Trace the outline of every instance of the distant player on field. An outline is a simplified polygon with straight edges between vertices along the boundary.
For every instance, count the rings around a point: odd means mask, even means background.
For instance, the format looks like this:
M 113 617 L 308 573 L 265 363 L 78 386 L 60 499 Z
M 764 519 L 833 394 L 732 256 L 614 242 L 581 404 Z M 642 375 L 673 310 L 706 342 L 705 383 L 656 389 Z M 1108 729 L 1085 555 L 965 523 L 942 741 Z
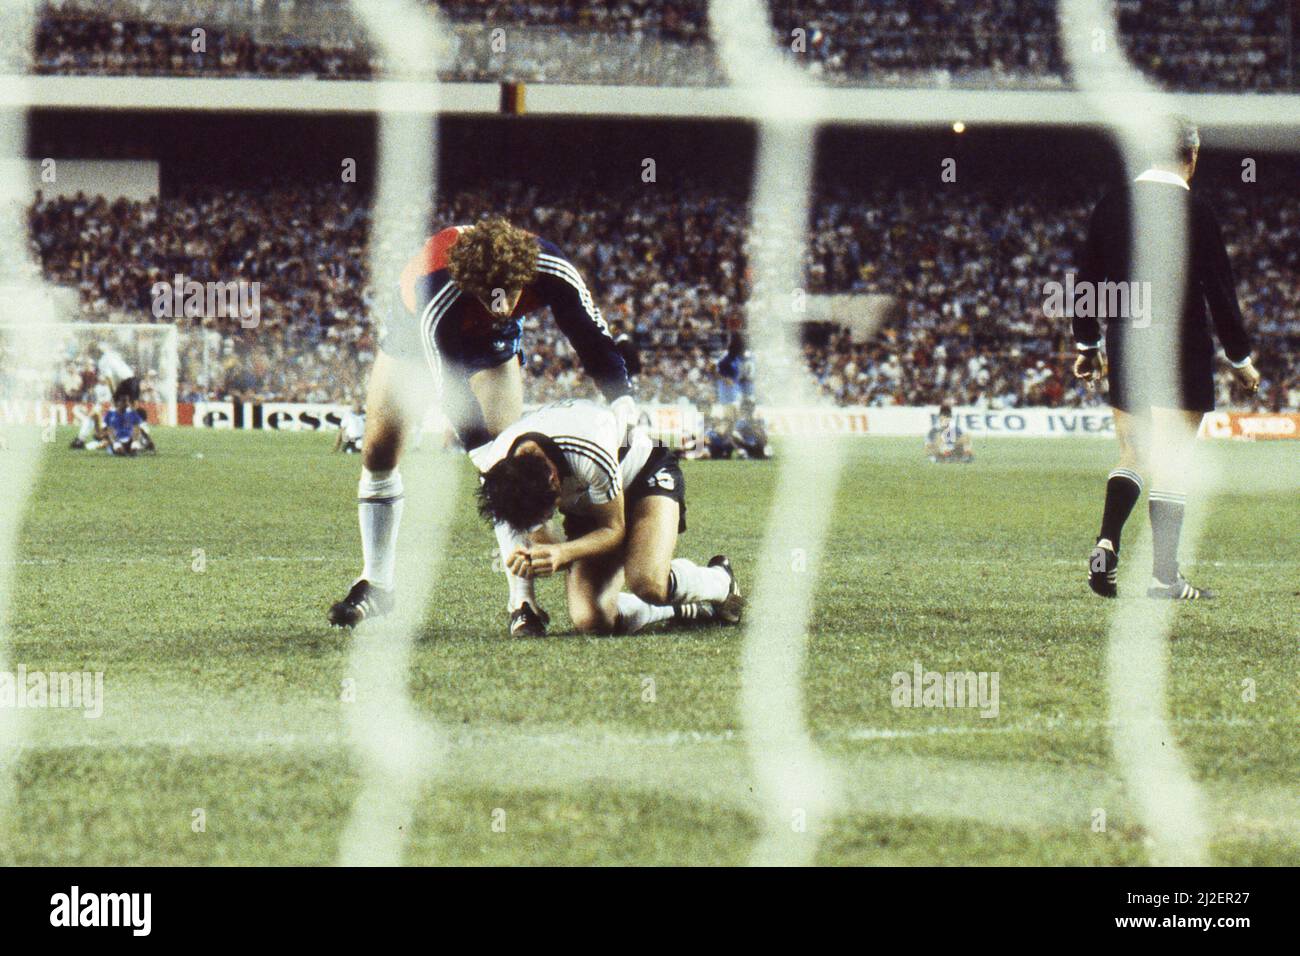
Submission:
M 635 421 L 636 411 L 625 363 L 578 269 L 556 246 L 499 218 L 440 231 L 407 265 L 400 279 L 400 301 L 384 334 L 368 386 L 362 472 L 358 493 L 364 569 L 346 597 L 330 608 L 329 621 L 347 627 L 392 608 L 395 546 L 404 494 L 398 465 L 408 433 L 420 424 L 424 410 L 411 400 L 429 378 L 462 447 L 470 451 L 487 444 L 522 414 L 521 340 L 524 317 L 548 307 L 624 428 Z M 511 630 L 532 626 L 521 609 L 527 604 L 537 607 L 530 578 L 509 573 Z M 496 530 L 503 557 L 517 549 L 519 537 L 502 524 Z
M 624 450 L 620 425 L 611 411 L 589 401 L 573 400 L 546 405 L 505 430 L 490 446 L 471 454 L 484 476 L 480 489 L 480 513 L 493 523 L 505 523 L 521 534 L 533 533 L 506 558 L 513 572 L 529 578 L 567 571 L 567 604 L 574 626 L 583 633 L 631 633 L 656 622 L 673 619 L 711 619 L 737 624 L 744 605 L 727 557 L 718 555 L 704 567 L 674 556 L 678 535 L 685 530 L 684 480 L 675 456 L 637 430 Z M 564 516 L 565 541 L 555 543 L 539 530 L 557 510 Z M 518 633 L 544 634 L 545 619 L 539 617 Z
M 731 334 L 727 350 L 717 364 L 717 402 L 733 411 L 745 400 L 752 399 L 754 388 L 753 378 L 754 374 L 753 361 L 748 352 L 744 334 L 738 331 Z
M 125 399 L 139 419 L 140 439 L 143 449 L 153 450 L 153 441 L 148 428 L 147 414 L 140 404 L 141 398 L 140 381 L 135 372 L 119 352 L 107 343 L 100 343 L 99 348 L 100 355 L 96 367 L 100 381 L 107 383 L 112 390 L 112 401 L 116 407 L 120 399 Z
M 114 407 L 104 415 L 102 428 L 96 439 L 107 444 L 108 450 L 115 455 L 131 456 L 141 451 L 153 449 L 152 442 L 147 442 L 142 430 L 143 417 L 131 404 L 124 393 L 116 398 Z
M 938 463 L 952 462 L 969 463 L 973 461 L 971 438 L 961 430 L 954 417 L 952 407 L 944 403 L 940 408 L 937 421 L 927 434 L 925 449 L 930 461 Z
M 341 451 L 346 454 L 362 453 L 365 428 L 365 414 L 363 406 L 358 404 L 343 415 L 333 451 L 337 452 Z
M 1128 316 L 1109 316 L 1105 329 L 1106 360 L 1101 353 L 1102 331 L 1096 316 L 1075 314 L 1072 326 L 1079 350 L 1074 374 L 1090 382 L 1106 376 L 1120 450 L 1119 464 L 1109 475 L 1100 531 L 1089 559 L 1089 586 L 1098 595 L 1115 598 L 1121 530 L 1142 492 L 1142 473 L 1149 468 L 1154 482 L 1148 499 L 1155 560 L 1148 597 L 1181 600 L 1209 599 L 1213 592 L 1191 586 L 1180 573 L 1177 554 L 1185 505 L 1187 454 L 1204 413 L 1214 409 L 1214 349 L 1206 308 L 1239 384 L 1253 393 L 1261 379 L 1251 360 L 1249 338 L 1243 324 L 1230 265 L 1218 222 L 1209 204 L 1189 190 L 1201 143 L 1195 126 L 1182 123 L 1175 157 L 1157 159 L 1131 187 L 1164 217 L 1182 217 L 1187 224 L 1188 244 L 1181 315 L 1147 314 L 1140 322 Z M 1090 220 L 1079 286 L 1096 290 L 1103 283 L 1145 279 L 1149 288 L 1158 289 L 1159 277 L 1130 276 L 1131 212 L 1128 188 L 1111 191 L 1097 205 Z M 1170 349 L 1178 354 L 1165 386 L 1156 384 L 1160 377 L 1144 362 L 1163 360 Z M 1160 437 L 1167 453 L 1151 456 L 1153 435 Z

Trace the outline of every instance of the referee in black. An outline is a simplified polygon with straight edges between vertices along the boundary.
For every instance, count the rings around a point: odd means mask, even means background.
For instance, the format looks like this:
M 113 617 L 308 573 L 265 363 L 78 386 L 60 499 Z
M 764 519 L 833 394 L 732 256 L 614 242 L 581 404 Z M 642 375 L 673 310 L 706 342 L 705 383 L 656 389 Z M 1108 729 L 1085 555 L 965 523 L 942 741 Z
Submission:
M 1102 302 L 1105 283 L 1131 283 L 1130 309 L 1107 315 L 1099 307 L 1073 311 L 1073 330 L 1079 350 L 1074 374 L 1092 383 L 1106 376 L 1120 450 L 1119 464 L 1109 475 L 1100 531 L 1089 560 L 1089 586 L 1102 597 L 1115 597 L 1121 530 L 1142 492 L 1144 473 L 1151 469 L 1152 489 L 1148 498 L 1154 557 L 1149 597 L 1177 600 L 1211 599 L 1213 592 L 1191 586 L 1180 574 L 1177 555 L 1186 498 L 1186 463 L 1202 417 L 1214 408 L 1214 371 L 1216 352 L 1210 329 L 1211 322 L 1239 384 L 1253 394 L 1261 379 L 1251 360 L 1250 343 L 1239 308 L 1231 268 L 1217 219 L 1209 204 L 1189 189 L 1201 144 L 1196 126 L 1180 120 L 1174 155 L 1156 161 L 1130 186 L 1113 190 L 1098 203 L 1091 217 L 1078 286 L 1096 291 L 1095 304 Z M 1131 212 L 1134 205 L 1155 215 L 1156 223 L 1185 221 L 1187 248 L 1181 296 L 1170 295 L 1170 281 L 1133 275 Z M 1137 238 L 1145 251 L 1162 237 L 1149 235 Z M 1103 358 L 1100 313 L 1106 317 Z M 1169 320 L 1180 300 L 1176 324 Z

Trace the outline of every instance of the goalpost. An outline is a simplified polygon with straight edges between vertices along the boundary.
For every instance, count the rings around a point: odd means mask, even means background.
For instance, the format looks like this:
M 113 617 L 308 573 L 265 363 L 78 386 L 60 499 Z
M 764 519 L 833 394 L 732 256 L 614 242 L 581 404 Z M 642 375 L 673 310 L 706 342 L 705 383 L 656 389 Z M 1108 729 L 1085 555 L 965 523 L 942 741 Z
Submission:
M 98 404 L 105 400 L 102 388 L 97 398 L 86 373 L 101 381 L 108 375 L 115 387 L 123 372 L 106 371 L 122 362 L 139 382 L 141 401 L 151 410 L 151 422 L 168 426 L 177 426 L 180 360 L 178 328 L 173 324 L 61 322 L 45 326 L 37 339 L 14 340 L 18 353 L 6 356 L 6 374 L 0 384 L 0 398 L 12 410 L 11 402 L 34 403 L 42 420 L 52 413 L 57 421 L 66 421 L 59 409 L 64 402 Z M 8 332 L 21 328 L 17 323 L 0 323 L 0 341 L 7 337 Z

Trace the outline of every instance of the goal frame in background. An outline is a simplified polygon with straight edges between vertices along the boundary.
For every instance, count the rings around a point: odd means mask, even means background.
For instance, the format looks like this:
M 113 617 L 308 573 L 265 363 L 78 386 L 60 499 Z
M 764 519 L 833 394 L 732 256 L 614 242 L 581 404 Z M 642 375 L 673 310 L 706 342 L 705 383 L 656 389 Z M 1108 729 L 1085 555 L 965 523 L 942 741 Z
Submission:
M 115 346 L 124 337 L 157 338 L 161 340 L 157 348 L 157 362 L 142 364 L 140 348 L 122 352 L 124 358 L 141 379 L 149 370 L 156 373 L 158 400 L 156 404 L 160 419 L 157 424 L 174 427 L 178 424 L 180 335 L 176 323 L 129 323 L 57 322 L 43 327 L 50 338 L 69 332 L 99 341 L 114 341 Z M 13 323 L 0 323 L 0 330 L 21 327 Z M 56 356 L 59 362 L 63 362 L 63 356 Z M 93 353 L 87 353 L 87 358 L 94 358 Z

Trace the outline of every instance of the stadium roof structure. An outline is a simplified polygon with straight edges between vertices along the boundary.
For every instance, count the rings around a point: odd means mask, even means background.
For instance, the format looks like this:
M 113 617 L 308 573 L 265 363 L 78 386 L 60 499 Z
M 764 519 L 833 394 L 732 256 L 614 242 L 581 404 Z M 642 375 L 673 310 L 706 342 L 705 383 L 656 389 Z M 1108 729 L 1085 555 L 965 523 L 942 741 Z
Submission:
M 367 114 L 376 111 L 381 91 L 395 84 L 413 114 L 424 110 L 426 84 L 420 82 L 269 79 L 67 76 L 0 76 L 0 106 L 73 109 Z M 976 124 L 1065 126 L 1070 127 L 1101 125 L 1104 117 L 1083 107 L 1076 92 L 1067 90 L 880 89 L 843 87 L 826 89 L 824 121 L 843 125 L 951 124 L 956 120 Z M 527 85 L 527 113 L 542 116 L 709 119 L 755 119 L 753 105 L 733 89 L 718 87 L 619 86 L 546 83 Z M 1279 146 L 1300 147 L 1300 94 L 1173 94 L 1161 95 L 1200 125 L 1216 130 L 1265 129 L 1288 135 Z M 501 111 L 501 83 L 439 83 L 439 111 L 446 114 L 494 114 Z M 1141 107 L 1142 94 L 1119 94 L 1127 105 Z

